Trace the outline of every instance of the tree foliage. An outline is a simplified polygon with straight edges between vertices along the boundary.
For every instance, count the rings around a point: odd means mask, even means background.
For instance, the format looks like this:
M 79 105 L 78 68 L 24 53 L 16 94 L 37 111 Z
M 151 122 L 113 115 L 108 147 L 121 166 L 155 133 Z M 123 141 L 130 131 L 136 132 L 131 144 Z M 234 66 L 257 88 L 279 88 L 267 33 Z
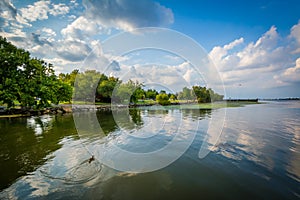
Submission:
M 30 107 L 35 105 L 38 107 L 50 106 L 50 102 L 57 104 L 61 101 L 67 101 L 71 99 L 72 91 L 71 87 L 59 80 L 54 73 L 53 65 L 36 58 L 31 58 L 30 53 L 13 45 L 4 38 L 0 36 L 0 100 L 9 107 L 14 106 L 14 102 L 18 100 L 22 107 Z
M 211 88 L 207 89 L 206 87 L 197 86 L 193 86 L 192 89 L 185 87 L 183 88 L 181 92 L 179 92 L 177 96 L 179 100 L 189 100 L 196 101 L 199 103 L 206 103 L 223 100 L 223 98 L 224 96 L 214 92 Z
M 115 102 L 126 103 L 138 103 L 136 102 L 140 99 L 144 99 L 145 97 L 145 92 L 142 87 L 143 87 L 143 85 L 137 81 L 135 82 L 131 80 L 127 81 L 129 82 L 123 83 L 119 83 L 115 89 L 116 90 L 114 94 L 114 100 Z
M 148 89 L 145 93 L 146 98 L 154 100 L 156 99 L 156 95 L 158 95 L 158 92 L 154 89 Z
M 171 103 L 169 99 L 169 96 L 165 93 L 161 93 L 156 96 L 156 101 L 161 105 L 170 105 Z

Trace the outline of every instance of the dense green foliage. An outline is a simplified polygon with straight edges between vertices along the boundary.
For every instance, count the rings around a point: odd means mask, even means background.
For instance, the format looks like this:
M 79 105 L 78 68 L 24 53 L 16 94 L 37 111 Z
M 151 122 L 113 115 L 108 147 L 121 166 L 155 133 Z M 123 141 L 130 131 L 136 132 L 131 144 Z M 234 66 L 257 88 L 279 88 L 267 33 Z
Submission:
M 108 103 L 112 101 L 116 103 L 132 103 L 136 104 L 139 100 L 155 100 L 162 105 L 168 105 L 173 101 L 179 100 L 192 101 L 196 101 L 200 103 L 206 103 L 223 99 L 223 95 L 219 95 L 209 88 L 198 86 L 193 86 L 192 89 L 185 87 L 177 94 L 168 94 L 164 91 L 159 92 L 154 89 L 149 89 L 145 90 L 143 84 L 130 80 L 124 83 L 118 78 L 112 76 L 110 77 L 95 70 L 88 70 L 84 72 L 79 72 L 79 70 L 74 70 L 70 73 L 55 75 L 52 64 L 48 64 L 42 60 L 30 57 L 30 53 L 22 49 L 16 47 L 10 43 L 4 38 L 0 37 L 0 101 L 10 107 L 14 106 L 14 102 L 18 101 L 22 107 L 33 107 L 31 106 L 42 107 L 49 106 L 50 103 L 57 104 L 63 101 L 70 101 L 73 93 L 74 101 L 95 102 L 94 101 Z
M 199 103 L 208 103 L 216 101 L 220 101 L 223 100 L 224 95 L 220 95 L 214 92 L 211 88 L 207 89 L 206 87 L 197 86 L 193 86 L 192 89 L 185 87 L 182 90 L 182 91 L 177 94 L 177 98 L 180 100 L 188 100 L 195 101 L 195 100 Z
M 49 106 L 50 102 L 57 104 L 61 101 L 70 101 L 72 94 L 72 90 L 71 86 L 58 79 L 54 73 L 52 64 L 47 63 L 42 60 L 30 57 L 30 53 L 13 45 L 4 38 L 0 36 L 0 101 L 10 107 L 14 106 L 14 102 L 18 100 L 22 107 L 32 107 L 30 106 L 42 107 Z
M 165 93 L 161 93 L 156 96 L 156 101 L 161 105 L 170 105 L 171 103 L 169 99 L 169 96 Z

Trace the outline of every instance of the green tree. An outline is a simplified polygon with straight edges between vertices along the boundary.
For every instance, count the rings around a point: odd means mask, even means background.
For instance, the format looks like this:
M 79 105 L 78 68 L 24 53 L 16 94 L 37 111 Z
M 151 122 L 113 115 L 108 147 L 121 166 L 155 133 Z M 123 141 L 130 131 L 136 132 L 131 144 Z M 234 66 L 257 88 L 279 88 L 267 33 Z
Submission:
M 79 74 L 79 70 L 78 69 L 74 69 L 69 75 L 69 73 L 63 74 L 65 73 L 60 73 L 58 77 L 61 81 L 70 85 L 70 86 L 74 86 L 74 83 L 77 75 Z
M 112 94 L 114 89 L 117 85 L 121 83 L 118 78 L 113 77 L 105 78 L 104 75 L 101 80 L 101 77 L 100 80 L 97 90 L 97 99 L 102 102 L 111 102 Z
M 0 93 L 0 101 L 8 105 L 8 107 L 12 107 L 14 104 L 14 100 L 20 99 L 22 85 L 26 83 L 22 82 L 22 75 L 25 65 L 29 62 L 30 58 L 30 54 L 22 49 L 18 49 L 4 38 L 0 36 Z
M 169 99 L 169 96 L 168 95 L 164 93 L 161 93 L 156 96 L 156 101 L 161 105 L 170 105 L 171 103 Z
M 154 89 L 148 89 L 145 93 L 146 98 L 150 99 L 155 100 L 156 96 L 157 94 L 158 96 L 158 92 Z
M 7 104 L 8 108 L 14 106 L 14 101 L 18 101 L 22 107 L 29 107 L 36 104 L 36 99 L 40 99 L 39 106 L 49 106 L 49 101 L 53 103 L 58 103 L 62 99 L 59 95 L 58 90 L 65 93 L 63 99 L 71 99 L 70 86 L 68 88 L 59 81 L 55 75 L 52 64 L 49 64 L 39 59 L 31 58 L 29 53 L 16 47 L 10 43 L 4 38 L 0 36 L 0 101 Z
M 176 96 L 174 94 L 170 94 L 168 95 L 170 100 L 175 101 L 173 100 L 177 100 Z
M 77 74 L 76 79 L 74 85 L 74 94 L 73 99 L 76 101 L 84 101 L 87 103 L 93 103 L 95 102 L 95 98 L 98 85 L 99 85 L 99 81 L 102 75 L 101 73 L 96 71 L 97 70 L 88 70 L 84 72 Z
M 189 87 L 184 87 L 181 92 L 180 91 L 177 98 L 180 100 L 195 100 L 196 97 L 194 92 L 193 90 L 188 88 Z
M 115 92 L 114 101 L 120 102 L 123 103 L 136 103 L 139 99 L 143 99 L 145 96 L 145 91 L 142 89 L 143 85 L 137 81 L 135 82 L 131 80 L 128 81 L 128 82 L 120 84 L 117 85 L 115 89 L 116 90 Z

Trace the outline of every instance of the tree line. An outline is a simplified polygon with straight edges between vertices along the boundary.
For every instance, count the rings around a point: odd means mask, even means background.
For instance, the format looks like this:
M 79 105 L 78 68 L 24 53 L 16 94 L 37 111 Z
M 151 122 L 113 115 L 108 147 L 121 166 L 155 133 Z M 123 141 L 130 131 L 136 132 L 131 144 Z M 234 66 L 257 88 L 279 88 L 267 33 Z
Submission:
M 137 81 L 130 80 L 126 82 L 122 82 L 119 78 L 113 76 L 109 77 L 101 73 L 94 70 L 88 70 L 81 73 L 77 70 L 73 70 L 70 74 L 65 74 L 61 73 L 59 76 L 60 80 L 71 85 L 76 88 L 74 92 L 75 94 L 76 100 L 83 101 L 94 101 L 98 102 L 109 103 L 113 101 L 116 103 L 132 103 L 136 104 L 138 101 L 149 100 L 157 101 L 160 105 L 167 105 L 171 104 L 171 100 L 179 103 L 183 101 L 189 101 L 201 103 L 208 103 L 216 101 L 222 101 L 224 96 L 214 92 L 211 88 L 209 88 L 198 86 L 192 86 L 192 88 L 184 87 L 181 91 L 174 94 L 168 93 L 164 90 L 158 91 L 154 89 L 145 89 L 145 86 Z
M 171 104 L 171 101 L 192 101 L 200 103 L 204 103 L 221 100 L 223 99 L 223 95 L 219 95 L 209 88 L 198 86 L 194 86 L 191 88 L 186 87 L 176 94 L 168 93 L 162 90 L 158 91 L 154 89 L 145 89 L 145 86 L 141 83 L 131 80 L 124 82 L 117 77 L 109 76 L 94 70 L 89 70 L 82 72 L 76 69 L 69 73 L 60 73 L 57 77 L 53 68 L 53 65 L 37 58 L 32 58 L 29 52 L 19 48 L 13 45 L 0 35 L 0 103 L 6 104 L 9 107 L 13 107 L 15 102 L 19 102 L 22 107 L 31 107 L 35 106 L 39 108 L 47 107 L 51 104 L 58 104 L 61 102 L 71 102 L 72 97 L 78 101 L 111 103 L 109 102 L 122 103 L 130 103 L 135 104 L 140 101 L 149 100 L 157 101 L 160 105 L 166 105 Z

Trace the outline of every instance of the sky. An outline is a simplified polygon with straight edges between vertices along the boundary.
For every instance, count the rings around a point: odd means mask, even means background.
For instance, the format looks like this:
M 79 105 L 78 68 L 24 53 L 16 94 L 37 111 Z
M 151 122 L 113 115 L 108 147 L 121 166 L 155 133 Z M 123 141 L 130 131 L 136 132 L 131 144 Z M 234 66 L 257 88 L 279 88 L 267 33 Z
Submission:
M 180 82 L 194 83 L 197 78 L 206 81 L 208 86 L 214 79 L 207 77 L 201 78 L 194 72 L 191 62 L 171 52 L 145 49 L 126 53 L 126 55 L 117 55 L 102 51 L 106 41 L 121 33 L 145 27 L 157 27 L 170 29 L 170 35 L 174 31 L 184 35 L 186 39 L 172 38 L 174 42 L 171 48 L 181 48 L 187 42 L 192 40 L 203 48 L 199 53 L 200 58 L 205 52 L 214 64 L 212 72 L 217 72 L 215 76 L 222 81 L 225 91 L 221 91 L 228 98 L 269 98 L 300 97 L 300 2 L 296 0 L 252 0 L 246 1 L 234 0 L 230 1 L 213 0 L 138 0 L 47 0 L 43 1 L 35 0 L 0 0 L 0 34 L 18 47 L 23 48 L 30 52 L 33 57 L 37 57 L 55 65 L 56 72 L 68 73 L 76 69 L 95 62 L 99 65 L 106 63 L 99 60 L 91 61 L 96 55 L 111 62 L 111 71 L 105 71 L 109 75 L 123 75 L 124 79 L 128 78 L 152 76 L 148 81 L 155 85 L 168 86 L 181 87 Z M 125 45 L 135 41 L 126 39 L 119 45 Z M 132 33 L 139 37 L 145 33 L 141 31 L 140 33 Z M 165 43 L 169 38 L 163 38 L 160 42 Z M 202 66 L 206 63 L 197 63 Z

